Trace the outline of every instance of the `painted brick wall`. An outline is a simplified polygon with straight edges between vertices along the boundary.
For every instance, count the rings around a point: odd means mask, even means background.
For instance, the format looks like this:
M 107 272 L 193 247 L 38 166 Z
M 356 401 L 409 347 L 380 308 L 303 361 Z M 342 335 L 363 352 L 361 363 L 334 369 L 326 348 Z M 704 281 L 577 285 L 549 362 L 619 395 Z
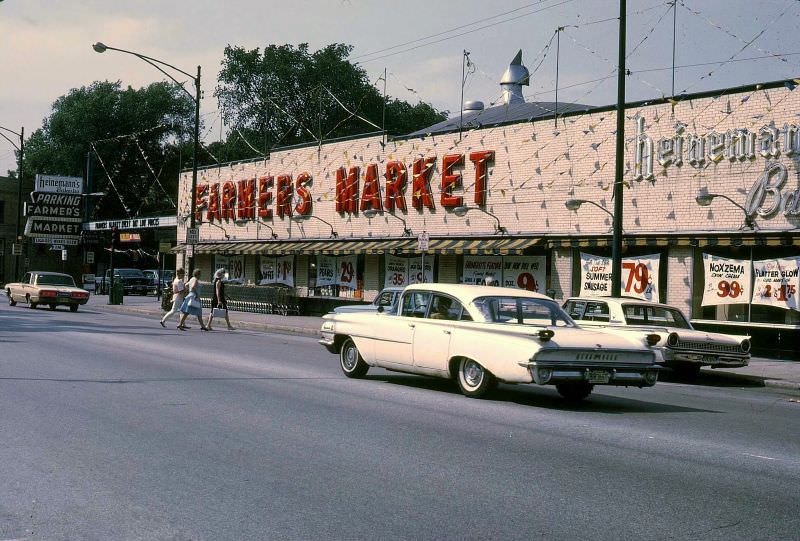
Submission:
M 568 248 L 561 248 L 552 250 L 549 289 L 553 290 L 553 298 L 561 303 L 567 298 L 572 295 L 572 250 Z
M 670 305 L 678 308 L 691 318 L 692 316 L 692 302 L 691 295 L 692 287 L 693 257 L 693 252 L 691 247 L 672 247 L 669 251 L 667 261 L 667 276 L 666 303 Z
M 371 302 L 382 288 L 383 284 L 379 283 L 381 259 L 380 255 L 370 254 L 365 255 L 364 282 L 363 289 L 364 287 L 363 300 Z
M 438 255 L 438 283 L 459 283 L 460 279 L 460 269 L 458 265 L 458 257 L 455 255 Z

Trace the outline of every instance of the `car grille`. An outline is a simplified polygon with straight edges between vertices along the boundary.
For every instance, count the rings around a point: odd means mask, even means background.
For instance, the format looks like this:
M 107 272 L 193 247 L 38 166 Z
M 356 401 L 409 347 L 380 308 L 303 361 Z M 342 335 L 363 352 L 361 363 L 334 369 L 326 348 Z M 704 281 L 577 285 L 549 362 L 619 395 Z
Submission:
M 711 343 L 696 341 L 679 340 L 677 344 L 671 349 L 689 350 L 696 351 L 711 352 L 730 353 L 739 354 L 743 353 L 739 345 Z

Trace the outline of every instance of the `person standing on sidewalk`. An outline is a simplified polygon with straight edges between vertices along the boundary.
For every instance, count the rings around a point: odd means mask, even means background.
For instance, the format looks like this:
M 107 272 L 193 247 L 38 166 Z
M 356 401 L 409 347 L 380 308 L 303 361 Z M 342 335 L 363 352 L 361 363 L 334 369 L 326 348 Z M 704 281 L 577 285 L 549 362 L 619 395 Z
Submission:
M 213 330 L 211 326 L 214 318 L 214 309 L 220 309 L 224 310 L 224 315 L 228 330 L 235 330 L 235 327 L 232 326 L 229 319 L 227 303 L 227 299 L 225 295 L 225 285 L 223 280 L 226 272 L 224 268 L 220 268 L 215 272 L 212 287 L 213 287 L 213 291 L 211 307 L 211 312 L 206 326 L 209 330 Z
M 162 327 L 165 327 L 165 321 L 173 315 L 180 313 L 180 308 L 186 295 L 186 285 L 184 281 L 185 272 L 183 268 L 179 268 L 176 272 L 176 276 L 172 282 L 172 291 L 173 297 L 171 309 L 161 317 L 160 323 Z
M 195 269 L 192 277 L 186 285 L 187 294 L 183 301 L 180 310 L 182 313 L 177 326 L 178 329 L 184 331 L 188 328 L 184 324 L 188 315 L 192 315 L 196 316 L 203 332 L 209 330 L 204 324 L 202 318 L 202 306 L 201 302 L 199 278 L 201 274 L 200 269 Z

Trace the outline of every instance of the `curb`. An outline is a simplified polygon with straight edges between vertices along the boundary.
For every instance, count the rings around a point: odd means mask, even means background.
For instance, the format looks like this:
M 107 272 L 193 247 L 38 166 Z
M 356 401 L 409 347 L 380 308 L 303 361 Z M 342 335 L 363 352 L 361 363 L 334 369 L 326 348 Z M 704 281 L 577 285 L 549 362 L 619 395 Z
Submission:
M 311 329 L 302 327 L 277 325 L 275 324 L 266 324 L 250 322 L 237 322 L 237 328 L 265 332 L 275 332 L 315 337 L 320 337 L 319 330 L 315 328 Z M 157 311 L 139 308 L 114 305 L 93 306 L 93 308 L 99 311 L 104 311 L 118 313 L 128 313 L 152 317 L 158 317 L 164 313 L 161 310 Z
M 765 387 L 775 388 L 785 390 L 794 391 L 800 394 L 800 382 L 795 382 L 783 380 L 765 379 L 763 382 Z

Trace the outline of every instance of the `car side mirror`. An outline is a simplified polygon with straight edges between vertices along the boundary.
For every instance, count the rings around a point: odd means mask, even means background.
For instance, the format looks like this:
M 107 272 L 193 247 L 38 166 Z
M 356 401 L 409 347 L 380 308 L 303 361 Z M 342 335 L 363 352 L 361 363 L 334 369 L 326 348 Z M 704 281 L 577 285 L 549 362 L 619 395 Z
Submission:
M 381 305 L 379 305 L 377 309 L 378 314 L 379 313 L 383 313 L 384 311 L 384 307 Z

